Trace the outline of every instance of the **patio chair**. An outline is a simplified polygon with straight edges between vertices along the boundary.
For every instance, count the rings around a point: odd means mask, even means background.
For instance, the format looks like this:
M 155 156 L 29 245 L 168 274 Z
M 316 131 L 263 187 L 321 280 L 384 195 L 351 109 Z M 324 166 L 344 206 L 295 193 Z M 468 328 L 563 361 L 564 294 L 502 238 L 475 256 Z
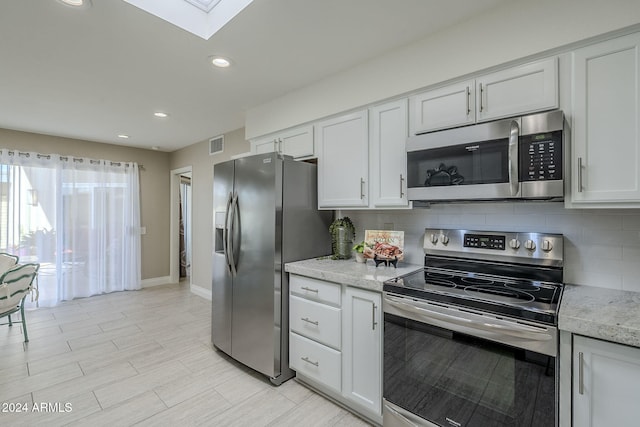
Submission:
M 3 252 L 0 252 L 0 274 L 4 273 L 5 272 L 18 263 L 19 258 L 18 256 Z
M 19 264 L 5 272 L 0 277 L 0 317 L 8 317 L 8 323 L 3 324 L 13 325 L 11 314 L 20 311 L 20 316 L 23 327 L 24 338 L 24 342 L 29 342 L 24 313 L 24 303 L 27 295 L 31 292 L 34 280 L 37 275 L 40 264 L 30 263 L 28 264 Z

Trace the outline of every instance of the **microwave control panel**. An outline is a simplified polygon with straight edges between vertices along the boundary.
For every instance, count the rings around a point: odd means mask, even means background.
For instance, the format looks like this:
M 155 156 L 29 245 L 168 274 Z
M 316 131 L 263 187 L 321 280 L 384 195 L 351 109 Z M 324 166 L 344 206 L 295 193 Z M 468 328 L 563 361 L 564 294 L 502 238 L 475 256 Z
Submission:
M 563 179 L 562 162 L 562 131 L 548 132 L 521 136 L 519 148 L 520 152 L 520 181 L 544 181 L 559 180 Z

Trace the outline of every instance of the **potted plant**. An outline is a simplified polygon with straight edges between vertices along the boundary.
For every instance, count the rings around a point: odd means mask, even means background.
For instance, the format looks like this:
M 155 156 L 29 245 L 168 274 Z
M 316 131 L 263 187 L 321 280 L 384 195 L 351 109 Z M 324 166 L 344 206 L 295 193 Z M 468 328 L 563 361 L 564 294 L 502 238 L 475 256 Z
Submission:
M 356 253 L 356 262 L 362 263 L 366 263 L 366 259 L 364 255 L 365 249 L 367 248 L 367 244 L 363 241 L 353 246 L 353 249 Z
M 330 226 L 329 229 L 332 241 L 332 253 L 333 251 L 332 259 L 347 259 L 351 258 L 352 244 L 355 237 L 355 228 L 349 217 L 342 217 L 334 220 Z

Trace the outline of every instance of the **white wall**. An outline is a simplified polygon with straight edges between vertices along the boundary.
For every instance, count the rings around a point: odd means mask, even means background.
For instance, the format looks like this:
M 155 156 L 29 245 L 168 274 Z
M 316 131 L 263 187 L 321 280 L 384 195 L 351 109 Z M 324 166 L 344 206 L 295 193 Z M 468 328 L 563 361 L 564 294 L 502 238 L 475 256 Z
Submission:
M 640 23 L 640 0 L 515 0 L 466 22 L 360 65 L 247 111 L 245 124 L 247 140 L 262 135 L 359 107 L 482 70 L 632 25 Z
M 563 203 L 489 203 L 432 205 L 431 208 L 400 211 L 340 211 L 341 216 L 350 216 L 357 230 L 356 242 L 362 240 L 365 229 L 384 229 L 385 224 L 393 224 L 395 230 L 405 230 L 405 262 L 423 265 L 423 252 L 422 248 L 424 229 L 428 227 L 473 229 L 487 231 L 519 231 L 559 233 L 565 235 L 565 282 L 570 283 L 640 292 L 640 210 L 584 210 L 564 209 Z

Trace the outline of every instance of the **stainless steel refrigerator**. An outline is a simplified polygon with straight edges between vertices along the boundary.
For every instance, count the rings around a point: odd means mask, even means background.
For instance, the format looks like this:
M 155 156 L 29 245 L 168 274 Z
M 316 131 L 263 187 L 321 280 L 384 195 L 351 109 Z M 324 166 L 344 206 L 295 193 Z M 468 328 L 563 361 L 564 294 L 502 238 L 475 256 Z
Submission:
M 328 229 L 332 219 L 332 211 L 317 211 L 317 173 L 315 164 L 294 161 L 291 157 L 270 153 L 231 160 L 214 166 L 214 220 L 215 228 L 212 289 L 212 339 L 214 346 L 240 362 L 269 377 L 272 383 L 278 385 L 296 375 L 289 367 L 288 354 L 288 279 L 283 263 L 331 254 L 330 236 Z

